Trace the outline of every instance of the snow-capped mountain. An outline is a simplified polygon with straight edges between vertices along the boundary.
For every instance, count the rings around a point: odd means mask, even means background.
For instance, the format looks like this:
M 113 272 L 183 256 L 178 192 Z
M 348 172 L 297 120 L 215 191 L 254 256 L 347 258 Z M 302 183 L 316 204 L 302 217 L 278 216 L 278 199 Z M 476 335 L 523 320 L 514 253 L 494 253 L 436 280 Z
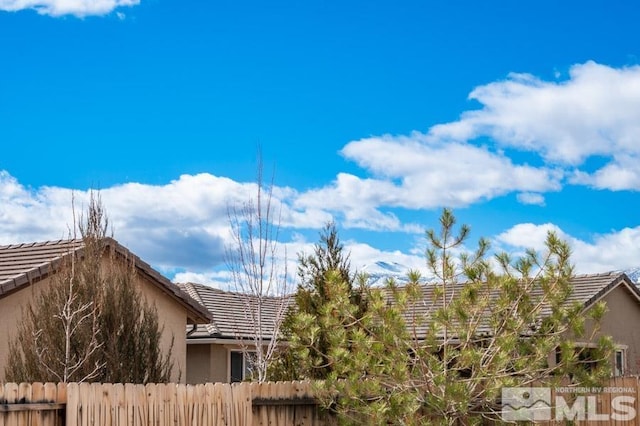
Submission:
M 368 278 L 368 283 L 372 286 L 382 286 L 388 278 L 392 278 L 399 284 L 407 283 L 407 274 L 411 268 L 401 264 L 393 262 L 377 261 L 377 262 L 363 266 L 357 269 L 357 272 L 366 274 Z
M 387 278 L 392 278 L 399 284 L 407 283 L 407 273 L 410 269 L 408 266 L 393 262 L 378 261 L 371 264 L 365 265 L 357 269 L 357 272 L 367 274 L 369 280 L 369 284 L 373 286 L 380 286 L 384 284 Z M 639 267 L 622 270 L 633 282 L 640 286 L 640 267 Z
M 623 271 L 636 285 L 640 285 L 640 267 L 638 267 L 629 269 Z

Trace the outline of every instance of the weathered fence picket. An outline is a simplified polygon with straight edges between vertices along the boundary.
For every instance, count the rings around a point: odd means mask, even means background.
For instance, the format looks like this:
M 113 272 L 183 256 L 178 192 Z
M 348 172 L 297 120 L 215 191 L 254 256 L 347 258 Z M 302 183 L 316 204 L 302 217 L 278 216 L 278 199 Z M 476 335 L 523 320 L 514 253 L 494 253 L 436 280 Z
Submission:
M 0 426 L 167 426 L 171 425 L 198 426 L 218 425 L 225 426 L 271 426 L 275 425 L 320 426 L 334 425 L 336 421 L 333 416 L 320 412 L 313 397 L 312 385 L 308 382 L 246 383 L 233 384 L 213 383 L 195 385 L 173 384 L 149 384 L 145 385 L 84 383 L 55 384 L 51 383 L 12 383 L 0 384 Z M 604 390 L 596 391 L 587 396 L 590 406 L 586 420 L 573 419 L 575 425 L 640 425 L 640 379 L 636 377 L 611 378 Z M 578 416 L 580 405 L 573 406 L 572 389 L 552 389 L 552 401 L 558 396 L 569 405 L 569 415 Z M 567 419 L 561 418 L 555 419 L 555 408 L 553 420 L 537 423 L 550 426 L 565 424 Z M 631 418 L 623 419 L 621 414 L 632 414 Z M 625 396 L 625 401 L 619 400 L 619 396 Z

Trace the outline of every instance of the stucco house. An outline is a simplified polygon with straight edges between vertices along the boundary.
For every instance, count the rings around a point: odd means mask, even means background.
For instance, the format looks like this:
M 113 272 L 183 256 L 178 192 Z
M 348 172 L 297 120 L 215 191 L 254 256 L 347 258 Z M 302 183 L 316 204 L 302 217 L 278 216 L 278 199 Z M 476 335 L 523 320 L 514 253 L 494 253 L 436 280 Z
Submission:
M 249 314 L 250 306 L 254 307 L 253 311 L 257 312 L 256 303 L 250 295 L 226 291 L 200 284 L 187 283 L 179 284 L 181 288 L 193 298 L 208 309 L 212 317 L 212 321 L 205 325 L 198 325 L 188 331 L 187 336 L 187 383 L 220 382 L 236 382 L 245 380 L 249 375 L 249 361 L 244 355 L 255 347 L 258 320 L 252 320 Z M 274 325 L 281 320 L 291 299 L 290 297 L 263 297 L 261 305 L 261 329 L 264 342 L 270 341 L 274 334 Z
M 206 325 L 199 325 L 187 335 L 187 383 L 199 383 L 212 381 L 226 382 L 242 380 L 245 366 L 242 354 L 242 347 L 250 344 L 249 339 L 253 332 L 251 324 L 244 313 L 244 296 L 197 284 L 181 284 L 181 287 L 195 299 L 208 308 L 212 317 L 212 322 Z M 577 275 L 572 279 L 573 291 L 569 303 L 578 302 L 583 305 L 585 312 L 602 300 L 606 302 L 608 310 L 600 324 L 601 328 L 600 333 L 612 336 L 617 348 L 611 362 L 613 375 L 640 375 L 640 295 L 640 291 L 626 274 L 617 271 L 599 274 Z M 427 318 L 437 307 L 433 307 L 433 285 L 424 285 L 422 301 L 416 305 L 416 313 Z M 277 309 L 282 306 L 282 298 L 273 298 L 270 302 L 270 308 L 263 311 L 265 324 L 274 324 L 273 316 Z M 273 333 L 273 329 L 265 329 L 265 340 Z M 549 362 L 552 366 L 555 361 L 554 354 L 550 354 Z M 453 286 L 448 291 L 460 291 Z M 586 335 L 591 334 L 588 328 Z
M 22 310 L 36 293 L 45 290 L 53 275 L 59 270 L 68 256 L 75 255 L 82 259 L 83 245 L 82 240 L 60 240 L 54 241 L 0 246 L 0 334 L 0 382 L 4 381 L 4 373 L 8 355 L 10 341 L 17 331 L 17 325 L 22 315 Z M 173 360 L 172 381 L 185 383 L 187 374 L 187 354 L 185 330 L 189 324 L 209 324 L 212 319 L 208 311 L 173 283 L 112 238 L 103 239 L 105 247 L 115 251 L 116 259 L 127 260 L 136 266 L 136 284 L 147 302 L 156 306 L 161 326 L 164 326 L 161 342 L 164 352 L 169 349 L 173 340 L 172 356 Z
M 640 324 L 640 291 L 627 275 L 621 272 L 607 272 L 607 273 L 575 275 L 572 279 L 573 290 L 566 303 L 570 304 L 579 303 L 585 313 L 597 303 L 601 301 L 605 302 L 608 309 L 600 323 L 600 330 L 595 334 L 594 339 L 601 335 L 608 335 L 612 336 L 616 349 L 610 361 L 612 368 L 612 375 L 635 375 L 640 374 L 640 328 L 636 325 Z M 428 319 L 418 326 L 416 332 L 416 336 L 424 335 L 425 331 L 420 329 L 426 327 L 430 316 L 438 307 L 429 302 L 423 302 L 415 305 L 415 313 Z M 421 296 L 423 301 L 430 301 L 434 300 L 432 285 L 425 285 Z M 458 283 L 447 287 L 447 293 L 453 292 L 458 293 L 462 290 L 463 283 Z M 585 336 L 591 336 L 594 324 L 586 320 Z M 577 342 L 577 344 L 587 348 L 594 345 L 593 341 Z M 549 355 L 549 365 L 553 366 L 556 362 L 556 353 Z

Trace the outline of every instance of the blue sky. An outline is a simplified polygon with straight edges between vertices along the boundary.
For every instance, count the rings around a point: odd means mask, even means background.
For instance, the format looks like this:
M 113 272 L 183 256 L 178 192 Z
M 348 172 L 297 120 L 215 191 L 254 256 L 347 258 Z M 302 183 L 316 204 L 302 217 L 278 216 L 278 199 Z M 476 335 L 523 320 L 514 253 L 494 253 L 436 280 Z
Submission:
M 472 225 L 472 242 L 483 236 L 491 239 L 495 248 L 517 253 L 527 246 L 539 249 L 547 230 L 554 229 L 572 244 L 577 272 L 596 272 L 640 266 L 640 221 L 638 216 L 640 181 L 640 53 L 637 30 L 640 8 L 636 2 L 574 1 L 408 1 L 298 2 L 123 0 L 0 0 L 0 244 L 61 238 L 70 224 L 72 192 L 81 205 L 89 188 L 100 189 L 118 240 L 171 278 L 224 285 L 223 252 L 228 240 L 226 205 L 250 196 L 256 169 L 256 147 L 261 146 L 266 172 L 275 167 L 276 199 L 282 206 L 282 244 L 289 254 L 310 250 L 326 220 L 334 219 L 357 269 L 382 260 L 413 268 L 423 268 L 424 229 L 434 227 L 442 207 L 452 207 L 460 222 Z

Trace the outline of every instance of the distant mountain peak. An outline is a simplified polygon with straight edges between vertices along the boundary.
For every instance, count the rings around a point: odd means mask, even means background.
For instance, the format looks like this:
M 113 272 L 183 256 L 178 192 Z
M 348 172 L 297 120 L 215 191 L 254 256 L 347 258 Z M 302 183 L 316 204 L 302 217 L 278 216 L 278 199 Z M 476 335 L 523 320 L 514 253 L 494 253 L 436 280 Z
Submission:
M 408 268 L 398 263 L 394 262 L 393 262 L 378 261 L 374 263 L 375 266 L 383 270 L 396 273 L 406 273 L 408 270 Z M 365 269 L 367 268 L 365 265 Z
M 392 278 L 399 284 L 407 283 L 407 274 L 411 268 L 395 262 L 389 262 L 381 260 L 365 265 L 358 269 L 358 272 L 367 274 L 369 278 L 369 284 L 373 286 L 383 285 L 388 278 Z M 636 285 L 640 286 L 640 267 L 636 267 L 619 271 L 626 274 Z
M 636 285 L 640 285 L 640 267 L 635 267 L 637 268 L 632 268 L 621 271 L 624 272 Z
M 384 284 L 388 278 L 392 278 L 399 284 L 408 283 L 407 274 L 411 268 L 396 262 L 378 261 L 360 267 L 356 272 L 367 274 L 369 285 L 374 286 L 379 286 Z

